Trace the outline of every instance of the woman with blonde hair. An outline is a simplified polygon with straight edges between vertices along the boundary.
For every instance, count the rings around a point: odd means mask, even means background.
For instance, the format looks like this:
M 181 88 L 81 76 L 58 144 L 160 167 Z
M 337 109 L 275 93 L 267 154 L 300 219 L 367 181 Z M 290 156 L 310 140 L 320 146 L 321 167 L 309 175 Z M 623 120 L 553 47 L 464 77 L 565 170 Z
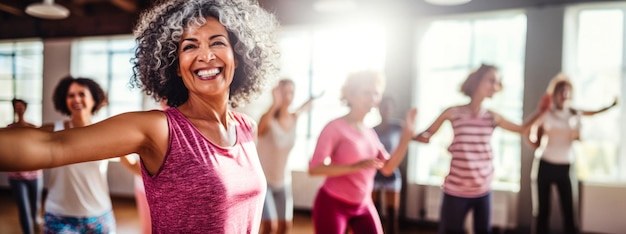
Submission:
M 318 138 L 316 147 L 309 165 L 309 174 L 315 176 L 320 175 L 326 177 L 316 196 L 313 207 L 313 221 L 315 233 L 334 234 L 343 234 L 348 228 L 354 233 L 362 234 L 383 232 L 380 220 L 371 196 L 376 171 L 380 170 L 384 175 L 390 175 L 401 162 L 405 156 L 413 131 L 417 110 L 413 109 L 407 113 L 403 125 L 400 142 L 396 148 L 391 154 L 386 151 L 373 128 L 366 126 L 363 121 L 365 117 L 373 108 L 379 105 L 385 85 L 385 79 L 382 74 L 371 71 L 354 72 L 348 76 L 342 89 L 341 99 L 349 106 L 349 113 L 329 122 L 323 129 Z

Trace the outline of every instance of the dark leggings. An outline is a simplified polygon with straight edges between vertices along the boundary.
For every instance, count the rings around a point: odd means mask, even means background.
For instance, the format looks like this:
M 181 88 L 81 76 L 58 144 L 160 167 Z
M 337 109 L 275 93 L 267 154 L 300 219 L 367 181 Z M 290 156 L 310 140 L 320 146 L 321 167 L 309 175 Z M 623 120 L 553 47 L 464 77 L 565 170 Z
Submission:
M 474 233 L 478 234 L 491 233 L 491 192 L 481 197 L 467 198 L 454 196 L 444 193 L 441 209 L 440 220 L 439 234 L 448 234 L 465 233 L 464 227 L 465 219 L 469 211 L 473 209 L 473 225 Z
M 570 164 L 553 164 L 540 159 L 537 179 L 538 213 L 536 219 L 536 233 L 539 234 L 549 233 L 549 222 L 551 203 L 551 185 L 555 183 L 558 191 L 564 225 L 564 233 L 578 233 L 574 220 L 573 201 L 572 183 L 569 175 L 570 171 Z
M 38 225 L 37 221 L 39 216 L 39 212 L 41 205 L 41 196 L 43 185 L 43 179 L 23 180 L 9 179 L 9 183 L 12 191 L 13 196 L 17 204 L 19 215 L 20 224 L 22 229 L 22 232 L 26 234 L 35 233 L 35 226 Z

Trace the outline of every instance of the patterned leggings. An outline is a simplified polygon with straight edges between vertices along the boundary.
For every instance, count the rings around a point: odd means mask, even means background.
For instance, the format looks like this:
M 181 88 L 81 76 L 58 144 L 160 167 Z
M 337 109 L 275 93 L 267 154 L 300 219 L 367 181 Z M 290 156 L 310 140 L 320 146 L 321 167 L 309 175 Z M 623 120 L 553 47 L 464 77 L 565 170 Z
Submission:
M 58 233 L 69 234 L 115 234 L 115 220 L 112 211 L 109 211 L 102 215 L 84 218 L 57 216 L 46 212 L 44 217 L 45 221 L 44 230 L 44 234 L 54 234 Z

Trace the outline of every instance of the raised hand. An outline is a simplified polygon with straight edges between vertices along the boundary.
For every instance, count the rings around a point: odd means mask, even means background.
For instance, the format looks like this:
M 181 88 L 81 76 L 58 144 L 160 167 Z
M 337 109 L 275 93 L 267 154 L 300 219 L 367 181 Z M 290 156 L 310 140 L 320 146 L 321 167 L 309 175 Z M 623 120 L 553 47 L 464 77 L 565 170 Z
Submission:
M 275 87 L 272 90 L 272 94 L 275 106 L 281 106 L 279 105 L 283 102 L 282 98 L 283 96 L 282 92 L 282 88 L 280 85 Z
M 539 112 L 542 113 L 546 112 L 550 110 L 552 106 L 552 96 L 549 94 L 544 94 L 541 99 L 539 105 Z
M 411 108 L 406 114 L 403 125 L 403 133 L 406 134 L 410 134 L 411 137 L 414 134 L 415 124 L 416 117 L 418 112 L 417 108 Z

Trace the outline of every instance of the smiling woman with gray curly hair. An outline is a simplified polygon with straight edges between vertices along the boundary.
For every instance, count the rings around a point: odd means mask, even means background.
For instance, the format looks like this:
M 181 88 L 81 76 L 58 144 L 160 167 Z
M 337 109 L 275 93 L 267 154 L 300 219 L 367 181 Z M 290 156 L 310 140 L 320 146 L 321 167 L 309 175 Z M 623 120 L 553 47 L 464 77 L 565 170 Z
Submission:
M 136 57 L 134 61 L 134 67 L 133 84 L 144 89 L 146 93 L 158 100 L 166 98 L 169 106 L 178 106 L 186 101 L 188 90 L 177 76 L 177 54 L 178 44 L 185 28 L 206 23 L 206 17 L 216 17 L 226 29 L 232 42 L 236 59 L 239 63 L 230 90 L 230 104 L 235 107 L 247 102 L 265 86 L 265 78 L 276 73 L 277 68 L 276 64 L 278 53 L 273 37 L 273 33 L 278 25 L 273 15 L 266 13 L 258 4 L 249 4 L 250 0 L 241 0 L 237 1 L 229 0 L 175 0 L 156 7 L 150 11 L 144 12 L 134 32 L 137 39 Z
M 153 233 L 258 233 L 266 183 L 255 146 L 256 124 L 252 119 L 231 109 L 248 101 L 260 91 L 267 78 L 271 78 L 277 70 L 276 64 L 278 55 L 272 35 L 278 24 L 273 16 L 261 8 L 254 0 L 173 0 L 160 3 L 142 15 L 135 31 L 138 43 L 134 62 L 134 72 L 131 83 L 158 100 L 166 99 L 172 108 L 162 111 L 158 110 L 124 113 L 89 126 L 56 132 L 47 132 L 30 129 L 0 129 L 0 171 L 30 170 L 123 156 L 134 153 L 140 156 L 147 201 L 150 207 Z

